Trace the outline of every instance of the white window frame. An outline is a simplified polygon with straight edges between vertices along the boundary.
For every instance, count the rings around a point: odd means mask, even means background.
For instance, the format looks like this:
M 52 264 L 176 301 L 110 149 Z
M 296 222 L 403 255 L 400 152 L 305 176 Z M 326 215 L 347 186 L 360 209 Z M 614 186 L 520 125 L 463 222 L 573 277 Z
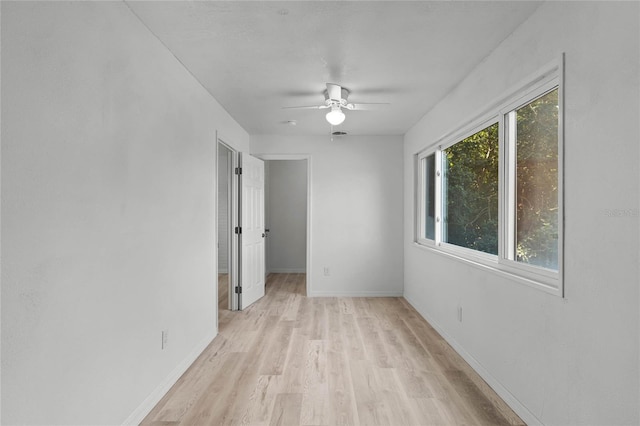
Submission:
M 440 227 L 436 225 L 440 221 L 438 211 L 434 206 L 435 236 L 435 240 L 425 238 L 426 218 L 425 210 L 426 206 L 426 191 L 424 190 L 426 185 L 425 167 L 422 162 L 432 154 L 436 157 L 434 163 L 436 166 L 436 171 L 438 162 L 441 161 L 441 153 L 435 150 L 431 150 L 415 155 L 417 180 L 416 189 L 417 187 L 416 200 L 419 200 L 417 204 L 416 223 L 416 241 L 421 244 L 429 246 L 433 246 L 436 240 L 440 240 Z M 434 201 L 440 198 L 440 182 L 439 171 L 434 172 L 435 184 L 435 188 Z
M 478 118 L 445 136 L 427 148 L 415 154 L 416 188 L 416 196 L 415 245 L 422 247 L 513 279 L 518 282 L 564 298 L 563 267 L 564 227 L 564 204 L 563 200 L 564 162 L 564 125 L 564 58 L 562 54 L 559 59 L 552 62 L 517 86 L 518 90 L 512 90 Z M 507 124 L 508 114 L 556 89 L 558 92 L 558 271 L 551 270 L 517 261 L 509 254 L 514 252 L 515 233 L 515 151 L 509 148 L 509 138 L 507 134 L 514 127 Z M 499 182 L 498 197 L 499 201 L 498 254 L 495 255 L 447 243 L 442 241 L 443 210 L 442 187 L 442 153 L 445 149 L 496 123 L 499 127 Z M 434 153 L 435 156 L 435 238 L 431 240 L 424 237 L 426 220 L 425 210 L 426 193 L 423 160 Z

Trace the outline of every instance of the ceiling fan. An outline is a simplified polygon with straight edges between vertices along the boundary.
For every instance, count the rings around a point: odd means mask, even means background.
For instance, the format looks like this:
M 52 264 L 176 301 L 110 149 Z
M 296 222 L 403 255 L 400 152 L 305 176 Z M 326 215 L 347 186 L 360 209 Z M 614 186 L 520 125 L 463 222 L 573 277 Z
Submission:
M 343 108 L 350 110 L 368 110 L 383 109 L 389 106 L 389 103 L 352 103 L 348 102 L 349 90 L 336 84 L 330 83 L 326 83 L 326 90 L 324 91 L 325 101 L 323 105 L 305 106 L 283 107 L 283 109 L 331 109 L 326 115 L 327 121 L 333 126 L 339 125 L 344 122 L 346 117 L 342 109 Z

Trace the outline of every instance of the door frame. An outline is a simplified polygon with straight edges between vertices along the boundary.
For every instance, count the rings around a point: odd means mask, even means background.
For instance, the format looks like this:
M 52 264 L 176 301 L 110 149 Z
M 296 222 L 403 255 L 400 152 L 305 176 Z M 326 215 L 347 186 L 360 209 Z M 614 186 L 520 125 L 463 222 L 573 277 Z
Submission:
M 254 154 L 251 155 L 266 161 L 273 160 L 307 160 L 307 200 L 306 237 L 306 296 L 309 297 L 312 295 L 312 277 L 310 271 L 312 271 L 312 202 L 312 156 L 309 154 Z

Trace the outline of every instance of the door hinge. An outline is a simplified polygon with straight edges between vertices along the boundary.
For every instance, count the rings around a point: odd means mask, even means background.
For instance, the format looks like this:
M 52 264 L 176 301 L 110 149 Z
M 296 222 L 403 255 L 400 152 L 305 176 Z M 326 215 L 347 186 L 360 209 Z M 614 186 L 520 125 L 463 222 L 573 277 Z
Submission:
M 237 294 L 241 294 L 242 292 L 242 287 L 238 286 L 236 286 L 235 289 L 235 293 Z
M 240 227 L 235 227 L 235 231 L 234 229 L 235 234 L 242 234 L 242 228 Z
M 240 167 L 236 167 L 235 170 L 235 174 L 237 175 L 241 175 L 242 173 L 242 168 Z

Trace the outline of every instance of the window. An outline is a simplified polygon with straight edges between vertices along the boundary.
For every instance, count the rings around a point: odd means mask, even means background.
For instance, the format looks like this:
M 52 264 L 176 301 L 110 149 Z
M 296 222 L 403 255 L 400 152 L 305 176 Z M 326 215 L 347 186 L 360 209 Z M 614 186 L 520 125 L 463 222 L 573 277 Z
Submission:
M 507 121 L 509 150 L 515 153 L 514 159 L 508 163 L 508 167 L 515 168 L 509 173 L 516 178 L 510 180 L 512 195 L 510 202 L 514 204 L 515 218 L 510 218 L 514 234 L 508 258 L 521 262 L 554 270 L 558 269 L 558 127 L 558 88 L 507 114 Z
M 422 237 L 427 239 L 434 240 L 435 238 L 435 222 L 436 218 L 435 213 L 435 190 L 436 186 L 435 181 L 436 176 L 435 167 L 435 154 L 431 154 L 422 159 L 422 175 L 424 178 L 424 182 L 422 186 L 425 190 L 424 207 L 424 224 Z
M 417 243 L 454 257 L 486 266 L 500 273 L 508 274 L 529 285 L 537 286 L 562 296 L 562 138 L 561 89 L 562 61 L 554 64 L 518 92 L 498 103 L 479 120 L 448 137 L 441 139 L 438 144 L 417 154 Z
M 498 137 L 498 123 L 483 129 L 442 151 L 443 187 L 443 218 L 442 241 L 459 246 L 497 255 L 498 251 Z

